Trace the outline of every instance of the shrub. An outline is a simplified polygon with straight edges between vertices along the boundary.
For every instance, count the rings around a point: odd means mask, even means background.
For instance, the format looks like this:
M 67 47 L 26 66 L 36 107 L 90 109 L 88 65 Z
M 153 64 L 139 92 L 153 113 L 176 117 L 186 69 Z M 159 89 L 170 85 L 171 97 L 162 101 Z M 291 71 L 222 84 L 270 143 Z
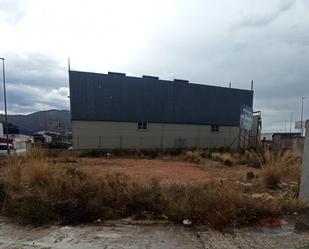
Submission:
M 208 150 L 203 150 L 200 155 L 201 155 L 202 159 L 203 158 L 211 159 L 211 152 Z
M 129 154 L 128 150 L 124 150 L 119 148 L 116 148 L 112 150 L 112 155 L 117 156 L 123 156 Z
M 44 149 L 40 147 L 31 147 L 33 148 L 27 149 L 26 156 L 25 154 L 26 159 L 31 160 L 29 161 L 34 160 L 44 160 L 46 157 L 47 153 L 46 149 Z
M 75 163 L 79 162 L 75 159 L 71 157 L 66 157 L 62 158 L 59 162 L 64 163 Z
M 69 151 L 71 152 L 65 151 L 63 152 L 57 154 L 59 155 L 55 154 L 54 155 L 53 157 L 58 157 L 58 161 L 62 163 L 77 163 L 77 154 L 76 156 L 75 152 Z M 47 156 L 50 157 L 50 154 Z
M 255 174 L 251 171 L 247 172 L 246 178 L 248 178 L 246 179 L 250 181 L 255 178 Z
M 184 149 L 182 148 L 169 148 L 171 149 L 167 149 L 164 151 L 166 155 L 167 154 L 168 154 L 172 156 L 177 156 L 181 155 L 184 151 Z
M 265 178 L 265 184 L 267 188 L 272 189 L 276 189 L 278 186 L 280 182 L 280 174 L 278 174 L 273 172 L 269 174 L 264 176 Z
M 150 183 L 146 185 L 142 185 L 133 183 L 132 187 L 130 200 L 127 207 L 129 213 L 137 215 L 137 218 L 144 218 L 145 214 L 146 213 L 151 216 L 155 217 L 163 213 L 165 208 L 163 204 L 162 187 L 157 179 L 153 179 Z
M 107 154 L 104 151 L 100 150 L 92 150 L 88 151 L 84 151 L 80 153 L 79 157 L 91 157 L 96 158 L 103 157 Z
M 193 221 L 194 224 L 208 224 L 211 226 L 219 229 L 227 225 L 240 224 L 248 219 L 250 217 L 243 217 L 242 212 L 246 207 L 246 200 L 243 198 L 241 189 L 238 185 L 213 182 L 207 185 L 176 185 L 172 186 L 166 191 L 165 195 L 167 195 L 166 199 L 167 203 L 166 215 L 174 222 L 181 222 L 185 219 L 189 219 Z
M 223 163 L 225 164 L 223 165 L 230 166 L 228 167 L 233 166 L 233 161 L 229 159 L 225 159 Z
M 25 197 L 20 200 L 19 200 L 17 213 L 18 217 L 20 217 L 22 222 L 36 225 L 40 225 L 45 224 L 55 218 L 51 207 L 44 202 L 32 196 L 28 196 L 30 197 Z
M 201 223 L 205 222 L 205 213 L 207 213 L 208 199 L 207 197 L 206 186 L 180 185 L 174 184 L 164 191 L 164 199 L 166 203 L 166 208 L 165 213 L 169 218 L 171 220 L 177 223 L 181 223 L 185 219 L 191 219 L 194 223 L 197 222 Z
M 53 177 L 54 172 L 52 172 L 51 167 L 52 166 L 49 166 L 47 162 L 38 162 L 34 161 L 29 165 L 27 165 L 26 173 L 25 177 L 28 184 L 32 187 L 44 187 L 50 185 L 52 180 L 53 180 L 54 175 Z
M 240 153 L 239 158 L 240 156 L 239 160 L 240 164 L 244 164 L 250 167 L 256 168 L 260 168 L 261 166 L 260 154 L 257 152 L 253 150 L 242 150 Z
M 228 160 L 232 162 L 233 164 L 233 158 L 231 153 L 227 152 L 224 153 L 220 152 L 212 152 L 211 155 L 211 159 L 215 161 L 219 161 L 224 163 L 224 161 Z
M 21 188 L 22 182 L 22 169 L 20 161 L 18 160 L 12 161 L 14 160 L 9 160 L 7 168 L 5 169 L 3 182 L 13 190 L 18 190 Z
M 0 203 L 2 203 L 5 199 L 7 194 L 6 191 L 4 184 L 1 182 L 0 183 Z
M 188 162 L 195 163 L 201 163 L 202 159 L 202 158 L 199 151 L 186 151 L 182 156 L 183 160 Z
M 157 149 L 144 149 L 140 151 L 140 153 L 149 158 L 153 159 L 159 156 L 160 155 L 160 151 Z
M 216 148 L 216 151 L 220 153 L 223 153 L 228 151 L 228 149 L 224 147 L 218 147 L 220 148 Z
M 283 180 L 290 181 L 298 181 L 300 176 L 300 167 L 301 161 L 299 157 L 289 152 L 272 153 L 267 150 L 261 159 L 262 175 L 264 178 L 265 186 L 271 189 L 277 188 L 279 183 Z

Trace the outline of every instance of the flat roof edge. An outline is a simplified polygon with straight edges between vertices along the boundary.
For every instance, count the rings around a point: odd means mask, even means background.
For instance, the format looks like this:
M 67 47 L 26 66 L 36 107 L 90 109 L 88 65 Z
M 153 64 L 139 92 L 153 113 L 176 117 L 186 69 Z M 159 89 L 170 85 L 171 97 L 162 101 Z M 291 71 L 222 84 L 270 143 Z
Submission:
M 254 90 L 248 89 L 237 88 L 211 85 L 207 84 L 197 83 L 187 81 L 179 80 L 168 80 L 162 79 L 156 76 L 152 76 L 157 78 L 159 78 L 155 80 L 166 82 L 174 84 L 179 84 L 184 83 L 187 85 L 203 86 L 210 87 L 220 88 L 234 90 L 241 91 L 250 92 L 254 93 Z M 105 73 L 91 72 L 87 71 L 71 70 L 70 69 L 69 73 L 73 73 L 88 74 L 101 75 L 106 77 L 117 76 L 125 78 L 130 78 L 141 79 L 141 80 L 145 79 L 142 75 L 141 77 L 135 76 L 128 76 L 124 73 L 115 73 L 111 72 Z

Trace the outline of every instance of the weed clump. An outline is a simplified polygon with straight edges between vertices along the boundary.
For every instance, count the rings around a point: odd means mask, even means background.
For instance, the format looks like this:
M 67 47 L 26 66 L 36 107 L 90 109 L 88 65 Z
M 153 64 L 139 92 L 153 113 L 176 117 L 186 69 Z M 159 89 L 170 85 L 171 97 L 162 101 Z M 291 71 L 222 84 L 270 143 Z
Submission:
M 264 155 L 260 159 L 262 171 L 262 175 L 264 179 L 265 187 L 272 189 L 276 189 L 280 183 L 284 180 L 285 181 L 298 181 L 300 176 L 300 171 L 301 159 L 297 156 L 290 152 L 283 152 L 273 153 L 266 151 Z
M 0 184 L 0 204 L 2 201 L 3 203 L 6 197 L 6 190 L 4 185 L 1 181 Z
M 79 157 L 83 158 L 84 157 L 90 157 L 94 158 L 105 157 L 106 153 L 104 151 L 100 150 L 91 150 L 89 151 L 85 151 L 80 153 L 79 156 Z
M 218 161 L 229 167 L 230 167 L 238 163 L 238 158 L 231 152 L 212 152 L 210 155 L 210 159 L 216 161 Z M 222 151 L 221 149 L 220 151 Z
M 35 225 L 41 225 L 45 224 L 49 222 L 53 219 L 55 218 L 55 216 L 52 209 L 48 204 L 41 200 L 36 198 L 33 196 L 28 196 L 30 197 L 25 197 L 19 200 L 19 202 L 13 210 L 9 210 L 10 213 L 14 212 L 16 216 L 17 214 L 21 219 L 21 221 L 28 224 L 29 223 Z
M 251 181 L 251 180 L 255 178 L 256 176 L 252 171 L 248 171 L 250 172 L 247 172 L 246 176 L 247 180 Z
M 225 163 L 223 164 L 230 167 L 233 166 L 233 161 L 229 159 L 225 159 L 223 163 Z
M 202 160 L 201 153 L 198 151 L 185 151 L 183 155 L 182 156 L 183 160 L 189 162 L 198 164 L 202 162 Z

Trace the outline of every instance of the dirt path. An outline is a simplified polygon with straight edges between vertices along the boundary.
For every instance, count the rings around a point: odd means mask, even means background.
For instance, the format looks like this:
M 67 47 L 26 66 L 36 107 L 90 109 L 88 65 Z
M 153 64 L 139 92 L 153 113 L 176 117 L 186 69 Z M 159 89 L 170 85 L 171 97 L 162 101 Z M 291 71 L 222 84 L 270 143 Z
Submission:
M 14 248 L 35 248 L 42 249 L 55 248 L 62 249 L 66 248 L 83 249 L 93 248 L 116 249 L 120 248 L 127 249 L 161 249 L 165 248 L 174 249 L 206 249 L 252 249 L 265 249 L 269 248 L 284 249 L 293 249 L 304 245 L 309 244 L 309 233 L 297 233 L 290 231 L 275 233 L 265 233 L 256 228 L 246 228 L 238 230 L 232 230 L 231 233 L 222 233 L 204 228 L 195 229 L 167 224 L 151 224 L 145 225 L 131 224 L 127 221 L 121 221 L 114 223 L 106 223 L 101 225 L 73 226 L 52 226 L 36 228 L 26 226 L 22 226 L 10 223 L 6 218 L 0 217 L 0 248 L 10 249 Z

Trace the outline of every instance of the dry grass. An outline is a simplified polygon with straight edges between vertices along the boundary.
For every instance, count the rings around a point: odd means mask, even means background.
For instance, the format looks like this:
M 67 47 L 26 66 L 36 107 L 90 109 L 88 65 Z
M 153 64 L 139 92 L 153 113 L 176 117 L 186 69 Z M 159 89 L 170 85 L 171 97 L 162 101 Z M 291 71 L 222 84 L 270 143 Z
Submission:
M 3 190 L 8 197 L 3 204 L 4 214 L 14 216 L 27 223 L 40 224 L 55 221 L 67 223 L 92 222 L 98 219 L 107 219 L 134 216 L 138 218 L 158 218 L 164 215 L 174 222 L 181 222 L 185 219 L 190 219 L 195 224 L 206 224 L 219 229 L 225 226 L 244 224 L 269 215 L 277 215 L 287 212 L 297 211 L 303 207 L 299 201 L 291 198 L 287 199 L 255 197 L 245 191 L 242 184 L 229 181 L 215 180 L 208 183 L 174 184 L 163 185 L 157 180 L 151 180 L 142 182 L 134 181 L 125 174 L 115 173 L 102 175 L 92 171 L 87 172 L 67 164 L 63 163 L 65 155 L 57 161 L 52 163 L 45 158 L 43 153 L 36 151 L 32 151 L 24 157 L 10 157 L 1 180 L 5 186 Z M 275 159 L 269 160 L 262 172 L 271 171 L 267 168 L 285 162 L 294 162 L 287 154 Z M 184 155 L 191 161 L 198 162 L 198 157 L 193 151 Z M 289 166 L 280 177 L 287 176 L 293 169 Z
M 301 158 L 293 153 L 287 151 L 285 152 L 271 153 L 270 151 L 266 151 L 262 157 L 260 157 L 260 162 L 262 169 L 262 176 L 264 180 L 266 187 L 271 189 L 275 189 L 278 187 L 279 183 L 283 181 L 288 182 L 292 181 L 297 182 L 299 181 L 300 175 Z
M 203 158 L 206 159 L 210 159 L 214 161 L 218 161 L 223 163 L 223 164 L 227 166 L 231 166 L 236 164 L 238 163 L 237 159 L 232 153 L 228 152 L 212 152 L 208 150 L 187 150 L 189 151 L 184 151 L 180 156 L 179 158 L 184 161 L 199 164 L 203 163 Z
M 28 149 L 26 154 L 25 157 L 27 159 L 30 161 L 42 161 L 46 159 L 46 154 L 47 156 L 46 150 L 39 147 L 35 147 Z
M 225 152 L 222 153 L 218 152 L 215 152 L 211 153 L 211 158 L 214 160 L 221 161 L 230 160 L 232 161 L 234 159 L 231 153 Z
M 260 168 L 261 166 L 260 158 L 263 153 L 263 152 L 261 153 L 255 150 L 245 150 L 238 154 L 238 159 L 240 164 L 242 164 L 246 165 L 250 167 L 256 168 Z
M 4 179 L 3 179 L 9 188 L 13 190 L 18 190 L 21 188 L 22 180 L 22 169 L 21 162 L 16 160 L 13 164 L 13 160 L 10 160 L 8 165 L 9 165 L 5 170 L 5 175 Z
M 210 157 L 212 160 L 221 162 L 225 165 L 227 166 L 240 165 L 239 155 L 237 153 L 227 152 L 212 152 L 210 155 Z
M 241 224 L 240 215 L 240 211 L 247 206 L 240 186 L 235 184 L 224 184 L 216 182 L 211 182 L 213 183 L 202 185 L 175 185 L 170 187 L 166 193 L 168 216 L 172 221 L 180 222 L 184 219 L 190 219 L 196 224 L 208 224 L 216 228 L 220 228 L 223 226 L 237 224 L 235 223 Z
M 198 164 L 202 162 L 202 158 L 201 153 L 203 152 L 199 151 L 195 150 L 196 151 L 185 151 L 181 156 L 181 157 L 184 161 Z

